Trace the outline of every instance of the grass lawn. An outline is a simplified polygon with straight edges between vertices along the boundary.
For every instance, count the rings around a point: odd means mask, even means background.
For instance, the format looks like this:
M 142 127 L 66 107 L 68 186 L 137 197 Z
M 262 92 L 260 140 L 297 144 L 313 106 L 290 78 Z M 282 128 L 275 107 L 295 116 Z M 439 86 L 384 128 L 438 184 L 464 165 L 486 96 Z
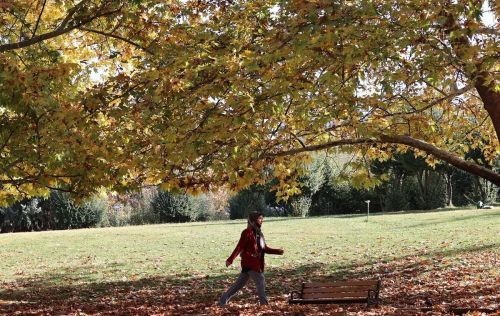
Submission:
M 239 271 L 239 260 L 228 269 L 223 263 L 234 248 L 241 232 L 246 226 L 246 221 L 239 220 L 202 223 L 173 224 L 27 233 L 0 234 L 0 313 L 8 314 L 18 311 L 28 314 L 163 314 L 254 314 L 256 300 L 252 286 L 234 298 L 231 305 L 224 309 L 213 306 L 217 298 L 234 279 Z M 366 216 L 339 216 L 308 218 L 265 218 L 263 228 L 268 246 L 285 249 L 285 256 L 266 256 L 266 273 L 271 306 L 258 309 L 260 314 L 319 313 L 335 310 L 346 312 L 369 312 L 364 306 L 343 307 L 333 306 L 288 306 L 285 295 L 305 280 L 381 277 L 383 284 L 383 313 L 395 312 L 394 308 L 411 305 L 419 307 L 426 298 L 433 298 L 437 307 L 442 309 L 449 305 L 498 308 L 500 287 L 500 208 L 490 210 L 460 210 L 372 215 L 367 223 Z

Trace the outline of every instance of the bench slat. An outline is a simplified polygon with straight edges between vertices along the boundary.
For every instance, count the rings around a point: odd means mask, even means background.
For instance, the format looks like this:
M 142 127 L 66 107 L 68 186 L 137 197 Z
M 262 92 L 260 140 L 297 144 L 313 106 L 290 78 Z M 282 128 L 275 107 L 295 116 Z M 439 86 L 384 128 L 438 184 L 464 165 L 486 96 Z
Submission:
M 332 299 L 326 298 L 328 299 L 300 299 L 290 300 L 289 303 L 292 304 L 329 304 L 333 303 L 338 304 L 346 304 L 361 303 L 365 303 L 367 299 Z
M 379 290 L 381 284 L 379 280 L 351 280 L 347 281 L 327 282 L 319 282 L 303 283 L 300 293 L 295 291 L 290 294 L 289 304 L 323 304 L 334 303 L 338 304 L 359 303 L 367 303 L 368 307 L 379 302 Z
M 304 288 L 311 287 L 324 287 L 349 286 L 356 286 L 360 285 L 360 286 L 364 285 L 369 286 L 377 286 L 378 282 L 378 280 L 351 280 L 353 281 L 349 281 L 327 282 L 316 282 L 306 283 L 304 284 Z
M 352 292 L 359 292 L 361 291 L 368 292 L 368 290 L 376 290 L 376 288 L 371 286 L 354 286 L 352 287 L 317 287 L 313 288 L 313 287 L 304 288 L 302 292 L 305 294 L 306 293 L 333 293 Z
M 326 298 L 331 299 L 355 299 L 366 300 L 367 298 L 367 293 L 366 291 L 364 292 L 359 292 L 337 293 L 311 293 L 303 294 L 302 298 L 305 299 L 322 299 Z

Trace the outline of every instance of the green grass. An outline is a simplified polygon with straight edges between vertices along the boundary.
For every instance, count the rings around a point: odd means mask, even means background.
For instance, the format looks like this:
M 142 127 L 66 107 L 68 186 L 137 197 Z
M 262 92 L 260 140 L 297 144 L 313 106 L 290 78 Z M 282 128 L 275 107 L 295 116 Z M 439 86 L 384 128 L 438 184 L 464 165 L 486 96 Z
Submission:
M 112 228 L 6 234 L 0 235 L 0 278 L 4 283 L 23 280 L 34 280 L 50 286 L 62 286 L 95 283 L 133 281 L 158 277 L 166 277 L 179 279 L 204 276 L 217 279 L 235 275 L 240 266 L 238 261 L 228 270 L 223 264 L 233 249 L 241 232 L 247 226 L 244 220 L 200 223 L 173 224 Z M 268 273 L 285 270 L 298 275 L 307 269 L 313 275 L 346 275 L 354 268 L 414 255 L 454 257 L 464 252 L 491 250 L 500 254 L 500 207 L 492 210 L 458 210 L 450 211 L 372 215 L 367 223 L 365 216 L 339 216 L 308 218 L 266 218 L 263 227 L 268 246 L 285 248 L 285 256 L 266 256 Z

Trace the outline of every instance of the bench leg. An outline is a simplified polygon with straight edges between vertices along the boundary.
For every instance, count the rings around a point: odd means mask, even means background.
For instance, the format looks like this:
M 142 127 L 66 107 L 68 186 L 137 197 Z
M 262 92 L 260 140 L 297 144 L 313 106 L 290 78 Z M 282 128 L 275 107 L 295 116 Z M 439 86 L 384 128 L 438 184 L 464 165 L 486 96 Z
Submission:
M 369 290 L 368 292 L 367 303 L 367 307 L 378 306 L 378 296 L 377 292 L 373 290 Z

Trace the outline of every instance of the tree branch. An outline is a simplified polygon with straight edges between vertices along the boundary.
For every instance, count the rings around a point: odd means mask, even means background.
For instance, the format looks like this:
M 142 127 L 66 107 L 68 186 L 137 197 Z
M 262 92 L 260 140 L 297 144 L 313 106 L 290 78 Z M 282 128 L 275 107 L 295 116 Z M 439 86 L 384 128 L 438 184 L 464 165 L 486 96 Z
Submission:
M 481 34 L 492 35 L 500 36 L 500 32 L 498 30 L 491 28 L 481 28 L 476 31 L 477 34 Z
M 35 27 L 32 33 L 32 37 L 31 37 L 32 39 L 35 35 L 39 25 L 39 23 L 41 19 L 41 17 L 44 11 L 46 3 L 47 0 L 44 0 L 41 10 L 36 22 Z
M 427 105 L 421 108 L 413 110 L 414 111 L 404 111 L 396 112 L 384 115 L 381 117 L 388 117 L 398 115 L 404 115 L 420 113 L 437 105 L 445 101 L 453 98 L 460 95 L 464 94 L 464 93 L 469 91 L 473 87 L 469 86 L 467 86 L 443 97 L 435 100 Z
M 309 152 L 322 150 L 330 148 L 349 145 L 370 144 L 381 143 L 381 141 L 374 139 L 362 138 L 357 139 L 344 139 L 336 141 L 329 142 L 322 144 L 305 146 L 300 148 L 296 148 L 275 153 L 270 153 L 262 155 L 260 158 L 271 158 L 287 156 L 293 155 L 305 152 Z
M 387 143 L 403 144 L 413 148 L 417 148 L 426 152 L 441 160 L 445 161 L 458 168 L 465 171 L 479 176 L 490 181 L 500 187 L 500 175 L 491 170 L 472 162 L 467 161 L 459 157 L 454 154 L 436 147 L 429 143 L 407 136 L 399 136 L 381 135 L 380 140 Z
M 306 148 L 306 146 L 300 138 L 294 133 L 290 131 L 288 133 L 293 136 L 294 139 L 298 142 L 299 142 L 302 147 L 302 148 Z
M 67 25 L 76 11 L 81 6 L 84 1 L 82 1 L 70 10 L 68 14 L 61 24 L 54 30 L 50 32 L 35 36 L 29 39 L 20 41 L 16 43 L 12 43 L 0 45 L 0 53 L 11 50 L 27 47 L 35 44 L 61 35 L 69 32 L 91 22 L 96 19 L 105 16 L 111 15 L 120 11 L 121 7 L 116 10 L 103 12 L 89 17 L 80 21 L 74 25 L 68 27 Z
M 118 35 L 114 34 L 110 32 L 105 32 L 93 29 L 83 27 L 79 27 L 79 29 L 85 31 L 90 32 L 117 39 L 125 42 L 154 56 L 154 52 L 145 47 L 142 46 L 130 40 Z
M 413 138 L 409 136 L 391 135 L 386 135 L 382 134 L 377 138 L 344 139 L 317 145 L 312 145 L 301 148 L 297 148 L 279 152 L 266 154 L 259 157 L 262 159 L 267 158 L 271 158 L 294 155 L 301 153 L 322 150 L 335 147 L 344 146 L 366 144 L 388 143 L 393 144 L 401 144 L 424 151 L 429 154 L 456 167 L 469 173 L 471 173 L 488 180 L 498 186 L 500 186 L 500 175 L 491 170 L 472 162 L 467 161 L 447 151 L 441 149 L 427 142 Z
M 88 1 L 84 0 L 80 2 L 68 11 L 68 13 L 61 23 L 56 29 L 57 30 L 55 31 L 64 29 L 71 19 L 76 12 L 82 7 L 85 2 L 87 2 Z

